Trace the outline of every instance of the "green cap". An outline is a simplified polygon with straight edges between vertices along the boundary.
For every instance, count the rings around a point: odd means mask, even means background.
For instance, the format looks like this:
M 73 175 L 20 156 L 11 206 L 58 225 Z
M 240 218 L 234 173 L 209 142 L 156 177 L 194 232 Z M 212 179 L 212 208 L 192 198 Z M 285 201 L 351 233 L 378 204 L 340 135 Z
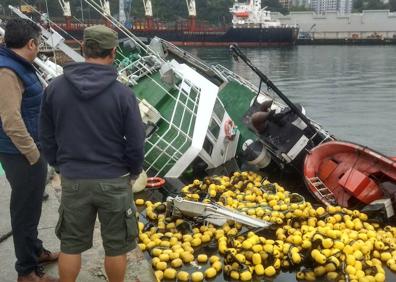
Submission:
M 111 49 L 117 46 L 118 46 L 118 33 L 113 30 L 103 25 L 96 25 L 94 26 L 88 27 L 84 29 L 84 43 L 91 40 L 96 42 L 98 43 L 100 48 L 105 49 Z

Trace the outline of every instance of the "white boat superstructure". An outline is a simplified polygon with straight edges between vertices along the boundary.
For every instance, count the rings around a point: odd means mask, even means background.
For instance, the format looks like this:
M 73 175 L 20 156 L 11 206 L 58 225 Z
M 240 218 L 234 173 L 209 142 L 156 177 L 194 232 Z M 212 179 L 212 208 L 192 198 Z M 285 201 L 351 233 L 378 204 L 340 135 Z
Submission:
M 266 7 L 262 8 L 261 5 L 261 0 L 251 0 L 247 3 L 240 3 L 236 0 L 232 8 L 230 8 L 230 11 L 233 15 L 232 23 L 234 28 L 243 27 L 259 27 L 263 28 L 272 27 L 280 27 L 281 25 L 280 21 L 271 19 L 271 11 L 266 10 Z

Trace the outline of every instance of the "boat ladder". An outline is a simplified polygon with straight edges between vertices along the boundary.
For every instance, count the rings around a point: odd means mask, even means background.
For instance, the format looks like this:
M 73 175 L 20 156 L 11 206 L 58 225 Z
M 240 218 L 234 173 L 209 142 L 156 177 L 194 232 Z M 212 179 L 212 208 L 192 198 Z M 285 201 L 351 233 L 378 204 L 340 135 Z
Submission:
M 313 177 L 311 178 L 306 178 L 308 181 L 316 190 L 315 194 L 319 194 L 318 195 L 321 199 L 325 200 L 326 204 L 328 203 L 329 204 L 336 205 L 337 203 L 337 201 L 334 194 L 333 193 L 322 181 L 319 177 Z

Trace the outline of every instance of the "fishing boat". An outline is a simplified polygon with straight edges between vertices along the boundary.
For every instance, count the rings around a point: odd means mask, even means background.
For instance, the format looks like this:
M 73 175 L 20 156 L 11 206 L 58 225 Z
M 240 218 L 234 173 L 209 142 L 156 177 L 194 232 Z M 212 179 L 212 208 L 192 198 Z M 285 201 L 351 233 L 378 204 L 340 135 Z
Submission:
M 394 202 L 396 194 L 396 161 L 377 152 L 367 147 L 349 142 L 337 141 L 331 141 L 317 146 L 308 153 L 305 159 L 304 166 L 304 174 L 306 185 L 317 199 L 327 205 L 339 205 L 350 208 L 367 205 L 381 199 L 387 198 Z

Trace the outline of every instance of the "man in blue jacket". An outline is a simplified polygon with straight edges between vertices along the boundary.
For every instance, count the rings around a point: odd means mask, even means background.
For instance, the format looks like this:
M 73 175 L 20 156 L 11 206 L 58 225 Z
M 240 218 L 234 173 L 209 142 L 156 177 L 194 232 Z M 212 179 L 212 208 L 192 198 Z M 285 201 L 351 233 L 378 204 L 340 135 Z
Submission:
M 38 125 L 40 106 L 43 93 L 43 88 L 32 64 L 37 55 L 40 38 L 40 28 L 31 21 L 23 19 L 8 20 L 5 30 L 4 40 L 5 46 L 0 46 L 0 160 L 12 189 L 10 205 L 11 222 L 15 252 L 17 260 L 15 267 L 18 274 L 18 281 L 22 282 L 29 281 L 59 281 L 44 274 L 40 263 L 57 260 L 58 254 L 49 252 L 43 248 L 42 241 L 38 239 L 38 226 L 41 214 L 43 192 L 45 187 L 47 171 L 47 164 L 40 154 L 40 146 L 38 140 Z
M 76 281 L 81 265 L 81 253 L 92 247 L 92 237 L 97 214 L 101 225 L 101 234 L 105 251 L 105 269 L 110 282 L 124 281 L 126 266 L 126 253 L 135 248 L 138 231 L 130 182 L 140 174 L 143 164 L 145 135 L 137 100 L 131 90 L 117 81 L 117 71 L 112 65 L 115 58 L 117 42 L 117 33 L 104 26 L 94 26 L 85 29 L 83 50 L 86 59 L 85 63 L 72 63 L 64 66 L 64 74 L 50 83 L 44 94 L 40 122 L 40 139 L 44 154 L 49 163 L 60 171 L 62 184 L 62 196 L 56 233 L 61 241 L 61 253 L 59 259 L 59 274 L 62 282 Z

